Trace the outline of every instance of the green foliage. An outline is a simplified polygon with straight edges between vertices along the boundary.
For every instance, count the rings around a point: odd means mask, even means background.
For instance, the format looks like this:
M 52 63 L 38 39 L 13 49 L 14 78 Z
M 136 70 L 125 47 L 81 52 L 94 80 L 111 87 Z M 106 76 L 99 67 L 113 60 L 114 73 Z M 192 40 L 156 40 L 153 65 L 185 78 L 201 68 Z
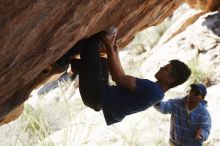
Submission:
M 25 126 L 25 130 L 29 135 L 30 137 L 34 137 L 38 142 L 43 141 L 50 133 L 48 128 L 47 123 L 45 119 L 42 115 L 40 111 L 38 110 L 33 109 L 31 106 L 27 105 L 25 105 L 25 109 L 22 115 L 22 120 L 26 121 L 27 123 L 26 128 Z
M 192 73 L 189 80 L 190 83 L 202 83 L 206 85 L 210 85 L 211 83 L 210 84 L 210 79 L 212 75 L 213 71 L 211 68 L 211 66 L 204 65 L 198 58 L 195 58 L 191 60 L 188 64 L 191 69 Z

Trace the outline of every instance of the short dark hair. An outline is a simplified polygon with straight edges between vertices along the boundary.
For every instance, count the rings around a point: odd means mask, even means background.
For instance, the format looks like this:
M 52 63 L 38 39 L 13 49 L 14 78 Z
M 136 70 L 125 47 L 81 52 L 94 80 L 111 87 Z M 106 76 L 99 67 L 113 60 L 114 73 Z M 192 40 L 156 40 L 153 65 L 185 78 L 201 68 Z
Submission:
M 172 68 L 172 75 L 175 79 L 175 82 L 170 84 L 170 88 L 172 88 L 179 85 L 183 83 L 188 79 L 191 74 L 191 69 L 184 63 L 178 60 L 170 60 L 169 63 L 171 64 Z

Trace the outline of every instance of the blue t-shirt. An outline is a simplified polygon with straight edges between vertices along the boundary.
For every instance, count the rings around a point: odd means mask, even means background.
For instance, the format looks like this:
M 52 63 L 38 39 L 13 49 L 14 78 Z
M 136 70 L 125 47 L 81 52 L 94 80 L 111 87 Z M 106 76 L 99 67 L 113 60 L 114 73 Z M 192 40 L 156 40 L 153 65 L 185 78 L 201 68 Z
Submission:
M 149 80 L 136 78 L 136 85 L 135 92 L 131 92 L 122 88 L 119 86 L 108 86 L 103 88 L 103 94 L 101 97 L 102 108 L 107 125 L 110 125 L 120 121 L 126 116 L 134 113 L 142 111 L 146 109 L 163 99 L 164 95 L 164 93 L 159 85 Z

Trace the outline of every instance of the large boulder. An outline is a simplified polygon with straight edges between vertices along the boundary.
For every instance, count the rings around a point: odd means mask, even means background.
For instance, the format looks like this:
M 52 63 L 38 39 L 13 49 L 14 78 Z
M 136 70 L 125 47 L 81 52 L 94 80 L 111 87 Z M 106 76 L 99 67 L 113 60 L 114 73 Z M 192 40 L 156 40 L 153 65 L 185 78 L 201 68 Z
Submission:
M 116 26 L 120 30 L 117 39 L 120 46 L 124 46 L 131 41 L 137 32 L 145 28 L 158 24 L 171 15 L 175 9 L 179 7 L 184 1 L 182 0 L 153 0 L 149 1 L 145 0 L 137 0 L 133 1 L 129 0 L 120 1 L 96 0 L 91 1 L 71 0 L 52 0 L 54 1 L 38 0 L 31 1 L 27 0 L 9 0 L 9 1 L 0 1 L 0 42 L 1 46 L 0 53 L 0 111 L 0 121 L 8 122 L 16 118 L 20 114 L 14 114 L 12 110 L 21 112 L 23 102 L 27 100 L 31 91 L 37 86 L 42 83 L 52 75 L 58 73 L 65 71 L 66 68 L 61 68 L 57 63 L 65 54 L 69 50 L 80 40 L 103 30 L 105 30 L 111 26 Z M 208 5 L 214 5 L 216 9 L 220 4 L 214 0 L 209 0 Z M 213 10 L 213 7 L 209 6 L 204 10 Z M 198 0 L 196 3 L 200 4 Z

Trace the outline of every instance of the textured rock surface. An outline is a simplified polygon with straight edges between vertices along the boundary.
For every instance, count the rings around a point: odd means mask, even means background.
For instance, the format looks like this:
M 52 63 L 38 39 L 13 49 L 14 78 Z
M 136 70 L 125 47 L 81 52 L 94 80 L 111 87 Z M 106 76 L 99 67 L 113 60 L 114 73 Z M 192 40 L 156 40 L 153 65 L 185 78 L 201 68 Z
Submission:
M 95 33 L 105 29 L 113 25 L 119 28 L 118 40 L 120 45 L 125 45 L 132 39 L 135 33 L 149 26 L 155 25 L 159 23 L 167 17 L 171 15 L 174 10 L 182 3 L 181 0 L 156 0 L 148 1 L 142 0 L 132 1 L 128 0 L 122 1 L 95 0 L 91 1 L 71 0 L 55 0 L 51 1 L 37 0 L 32 1 L 24 0 L 12 0 L 8 1 L 0 1 L 0 42 L 1 46 L 0 53 L 0 92 L 0 120 L 12 109 L 26 100 L 30 91 L 45 78 L 49 76 L 50 72 L 46 72 L 46 76 L 42 71 L 52 64 L 68 51 L 76 42 Z
M 219 8 L 220 2 L 219 0 L 185 0 L 192 8 L 203 9 L 201 10 L 211 11 L 215 11 Z

